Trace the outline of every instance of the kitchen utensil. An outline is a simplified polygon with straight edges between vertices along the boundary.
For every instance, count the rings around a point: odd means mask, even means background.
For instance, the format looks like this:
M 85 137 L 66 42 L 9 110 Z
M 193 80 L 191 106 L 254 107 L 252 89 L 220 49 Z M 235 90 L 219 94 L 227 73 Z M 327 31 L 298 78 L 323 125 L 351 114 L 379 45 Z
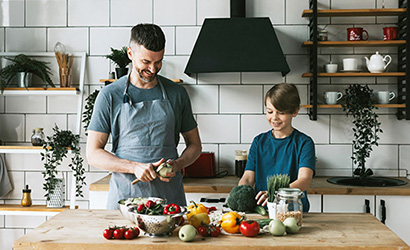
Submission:
M 342 92 L 338 92 L 330 91 L 329 92 L 325 92 L 324 96 L 326 105 L 327 104 L 335 104 L 343 97 L 343 93 Z
M 353 41 L 368 40 L 369 36 L 368 32 L 362 28 L 358 27 L 356 28 L 347 28 L 347 40 L 349 41 Z M 363 37 L 363 33 L 366 33 L 366 37 L 364 40 Z
M 394 40 L 398 39 L 398 28 L 396 27 L 384 27 L 383 30 L 383 40 Z
M 356 71 L 358 68 L 358 59 L 354 58 L 347 58 L 343 59 L 343 70 L 346 71 Z
M 176 214 L 166 215 L 153 215 L 139 214 L 131 207 L 128 211 L 133 217 L 133 222 L 137 224 L 139 228 L 143 230 L 145 234 L 151 237 L 155 237 L 168 236 L 172 235 L 172 232 L 178 225 L 182 216 L 187 213 L 187 209 L 185 207 L 181 207 L 181 212 Z
M 134 222 L 134 218 L 132 214 L 129 211 L 129 209 L 133 207 L 137 207 L 140 204 L 144 204 L 149 200 L 151 200 L 157 203 L 165 203 L 165 200 L 161 198 L 155 197 L 151 197 L 145 198 L 139 197 L 141 198 L 133 198 L 123 199 L 119 201 L 118 200 L 119 209 L 123 216 L 132 222 Z M 135 203 L 134 201 L 135 199 Z
M 388 55 L 387 55 L 384 57 L 380 55 L 378 51 L 376 51 L 376 53 L 371 56 L 370 59 L 368 57 L 364 57 L 366 60 L 366 65 L 368 69 L 371 73 L 381 73 L 385 71 L 387 67 L 391 62 L 392 58 Z
M 202 152 L 198 159 L 193 163 L 187 167 L 182 169 L 181 172 L 183 176 L 188 177 L 215 177 L 216 173 L 215 161 L 215 157 L 214 152 Z
M 325 64 L 325 69 L 326 73 L 336 73 L 337 71 L 338 65 L 336 64 L 328 63 L 330 64 Z
M 376 95 L 378 103 L 381 104 L 387 104 L 396 97 L 395 93 L 391 91 L 392 92 L 386 91 L 378 91 Z

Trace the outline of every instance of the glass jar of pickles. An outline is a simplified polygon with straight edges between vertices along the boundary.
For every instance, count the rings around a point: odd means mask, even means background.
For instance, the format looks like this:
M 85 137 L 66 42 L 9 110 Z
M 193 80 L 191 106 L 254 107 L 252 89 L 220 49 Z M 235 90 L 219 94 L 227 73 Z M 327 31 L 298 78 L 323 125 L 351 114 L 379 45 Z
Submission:
M 299 225 L 302 226 L 302 219 L 303 207 L 301 199 L 304 194 L 300 189 L 294 188 L 280 188 L 277 193 L 276 202 L 276 218 L 283 222 L 286 218 L 291 217 L 295 217 L 299 221 Z
M 44 140 L 45 142 L 45 137 L 43 132 L 43 128 L 34 128 L 33 131 L 33 133 L 31 137 L 31 142 L 33 146 L 43 146 Z

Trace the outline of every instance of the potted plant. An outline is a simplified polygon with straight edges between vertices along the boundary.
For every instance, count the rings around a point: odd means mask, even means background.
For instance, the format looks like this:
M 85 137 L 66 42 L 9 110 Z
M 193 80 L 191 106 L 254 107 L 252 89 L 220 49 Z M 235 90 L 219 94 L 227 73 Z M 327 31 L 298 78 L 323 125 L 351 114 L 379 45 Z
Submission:
M 46 88 L 47 84 L 55 87 L 50 77 L 52 75 L 48 66 L 49 63 L 32 59 L 22 53 L 13 58 L 5 58 L 13 62 L 13 64 L 7 66 L 1 70 L 1 77 L 3 80 L 1 84 L 1 90 L 3 91 L 10 83 L 13 78 L 17 77 L 19 87 L 27 87 L 31 86 L 31 78 L 33 74 L 36 75 L 42 79 Z
M 127 52 L 127 48 L 128 47 L 124 46 L 122 48 L 118 50 L 111 47 L 111 54 L 105 56 L 106 58 L 111 60 L 117 67 L 115 70 L 116 70 L 117 78 L 118 79 L 128 73 L 128 69 L 127 67 L 131 61 L 128 56 Z
M 353 152 L 352 157 L 353 163 L 358 167 L 354 170 L 353 174 L 363 179 L 373 174 L 371 169 L 365 167 L 366 160 L 370 155 L 373 146 L 378 146 L 378 142 L 379 138 L 378 134 L 383 132 L 381 128 L 381 124 L 378 120 L 378 116 L 375 111 L 378 108 L 374 106 L 375 102 L 372 94 L 373 90 L 366 85 L 352 84 L 345 90 L 345 105 L 343 105 L 343 110 L 347 116 L 351 116 L 353 120 L 353 130 L 354 134 L 353 145 Z
M 87 131 L 91 118 L 93 112 L 94 106 L 95 101 L 98 95 L 100 90 L 98 89 L 97 89 L 92 93 L 85 99 L 86 103 L 83 114 L 82 115 L 83 119 L 82 121 L 84 124 L 85 135 L 88 135 Z
M 76 197 L 80 196 L 83 197 L 82 190 L 82 186 L 85 185 L 85 171 L 83 167 L 83 160 L 80 153 L 79 135 L 75 135 L 69 130 L 60 130 L 56 124 L 53 129 L 54 133 L 53 136 L 47 136 L 43 146 L 45 153 L 41 153 L 42 158 L 41 159 L 44 163 L 45 171 L 41 173 L 45 179 L 45 183 L 43 185 L 43 189 L 46 191 L 45 196 L 48 202 L 53 194 L 53 189 L 61 183 L 56 176 L 58 173 L 57 167 L 60 165 L 64 158 L 67 158 L 68 151 L 71 150 L 73 156 L 69 165 L 73 172 L 76 179 Z

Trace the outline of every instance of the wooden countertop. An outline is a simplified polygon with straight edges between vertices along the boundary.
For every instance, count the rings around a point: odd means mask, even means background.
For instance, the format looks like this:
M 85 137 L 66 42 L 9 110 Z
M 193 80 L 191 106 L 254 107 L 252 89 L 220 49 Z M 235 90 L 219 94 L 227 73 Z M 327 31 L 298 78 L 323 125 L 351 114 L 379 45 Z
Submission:
M 134 225 L 122 216 L 118 210 L 65 210 L 14 242 L 14 250 L 40 249 L 49 250 L 67 250 L 88 249 L 92 250 L 111 249 L 121 250 L 126 249 L 170 249 L 185 250 L 199 249 L 203 250 L 234 249 L 239 250 L 260 249 L 264 250 L 271 249 L 328 249 L 332 248 L 343 249 L 410 249 L 401 239 L 371 214 L 304 214 L 303 228 L 296 234 L 291 234 L 279 237 L 275 237 L 266 233 L 253 238 L 241 236 L 220 235 L 218 238 L 210 237 L 203 238 L 197 235 L 193 242 L 182 242 L 178 237 L 178 227 L 170 237 L 149 238 L 141 234 L 138 238 L 131 240 L 108 240 L 102 237 L 102 231 L 110 225 Z
M 310 187 L 307 192 L 310 194 L 327 194 L 350 195 L 410 195 L 410 187 L 409 180 L 405 178 L 398 178 L 398 179 L 407 181 L 406 185 L 394 187 L 367 187 L 347 186 L 331 184 L 327 182 L 328 177 L 315 177 L 312 181 Z M 238 184 L 239 178 L 235 176 L 228 176 L 220 178 L 185 178 L 183 180 L 185 192 L 190 193 L 229 193 L 233 187 Z M 98 181 L 90 184 L 89 191 L 108 191 L 109 187 L 110 174 L 108 175 Z

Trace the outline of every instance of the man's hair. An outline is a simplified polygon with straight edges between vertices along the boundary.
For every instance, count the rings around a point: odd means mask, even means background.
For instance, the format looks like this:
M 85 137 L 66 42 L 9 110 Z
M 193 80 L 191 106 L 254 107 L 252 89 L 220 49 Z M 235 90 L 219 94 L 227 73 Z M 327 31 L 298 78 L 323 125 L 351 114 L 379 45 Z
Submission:
M 156 52 L 163 50 L 165 47 L 165 36 L 163 32 L 160 27 L 154 24 L 137 24 L 137 25 L 133 27 L 131 31 L 130 44 L 135 43 L 139 45 L 143 45 L 146 49 Z
M 297 87 L 293 84 L 286 83 L 282 83 L 274 86 L 266 93 L 265 98 L 265 106 L 268 100 L 278 111 L 288 114 L 292 114 L 296 112 L 300 107 L 300 98 L 299 93 Z

